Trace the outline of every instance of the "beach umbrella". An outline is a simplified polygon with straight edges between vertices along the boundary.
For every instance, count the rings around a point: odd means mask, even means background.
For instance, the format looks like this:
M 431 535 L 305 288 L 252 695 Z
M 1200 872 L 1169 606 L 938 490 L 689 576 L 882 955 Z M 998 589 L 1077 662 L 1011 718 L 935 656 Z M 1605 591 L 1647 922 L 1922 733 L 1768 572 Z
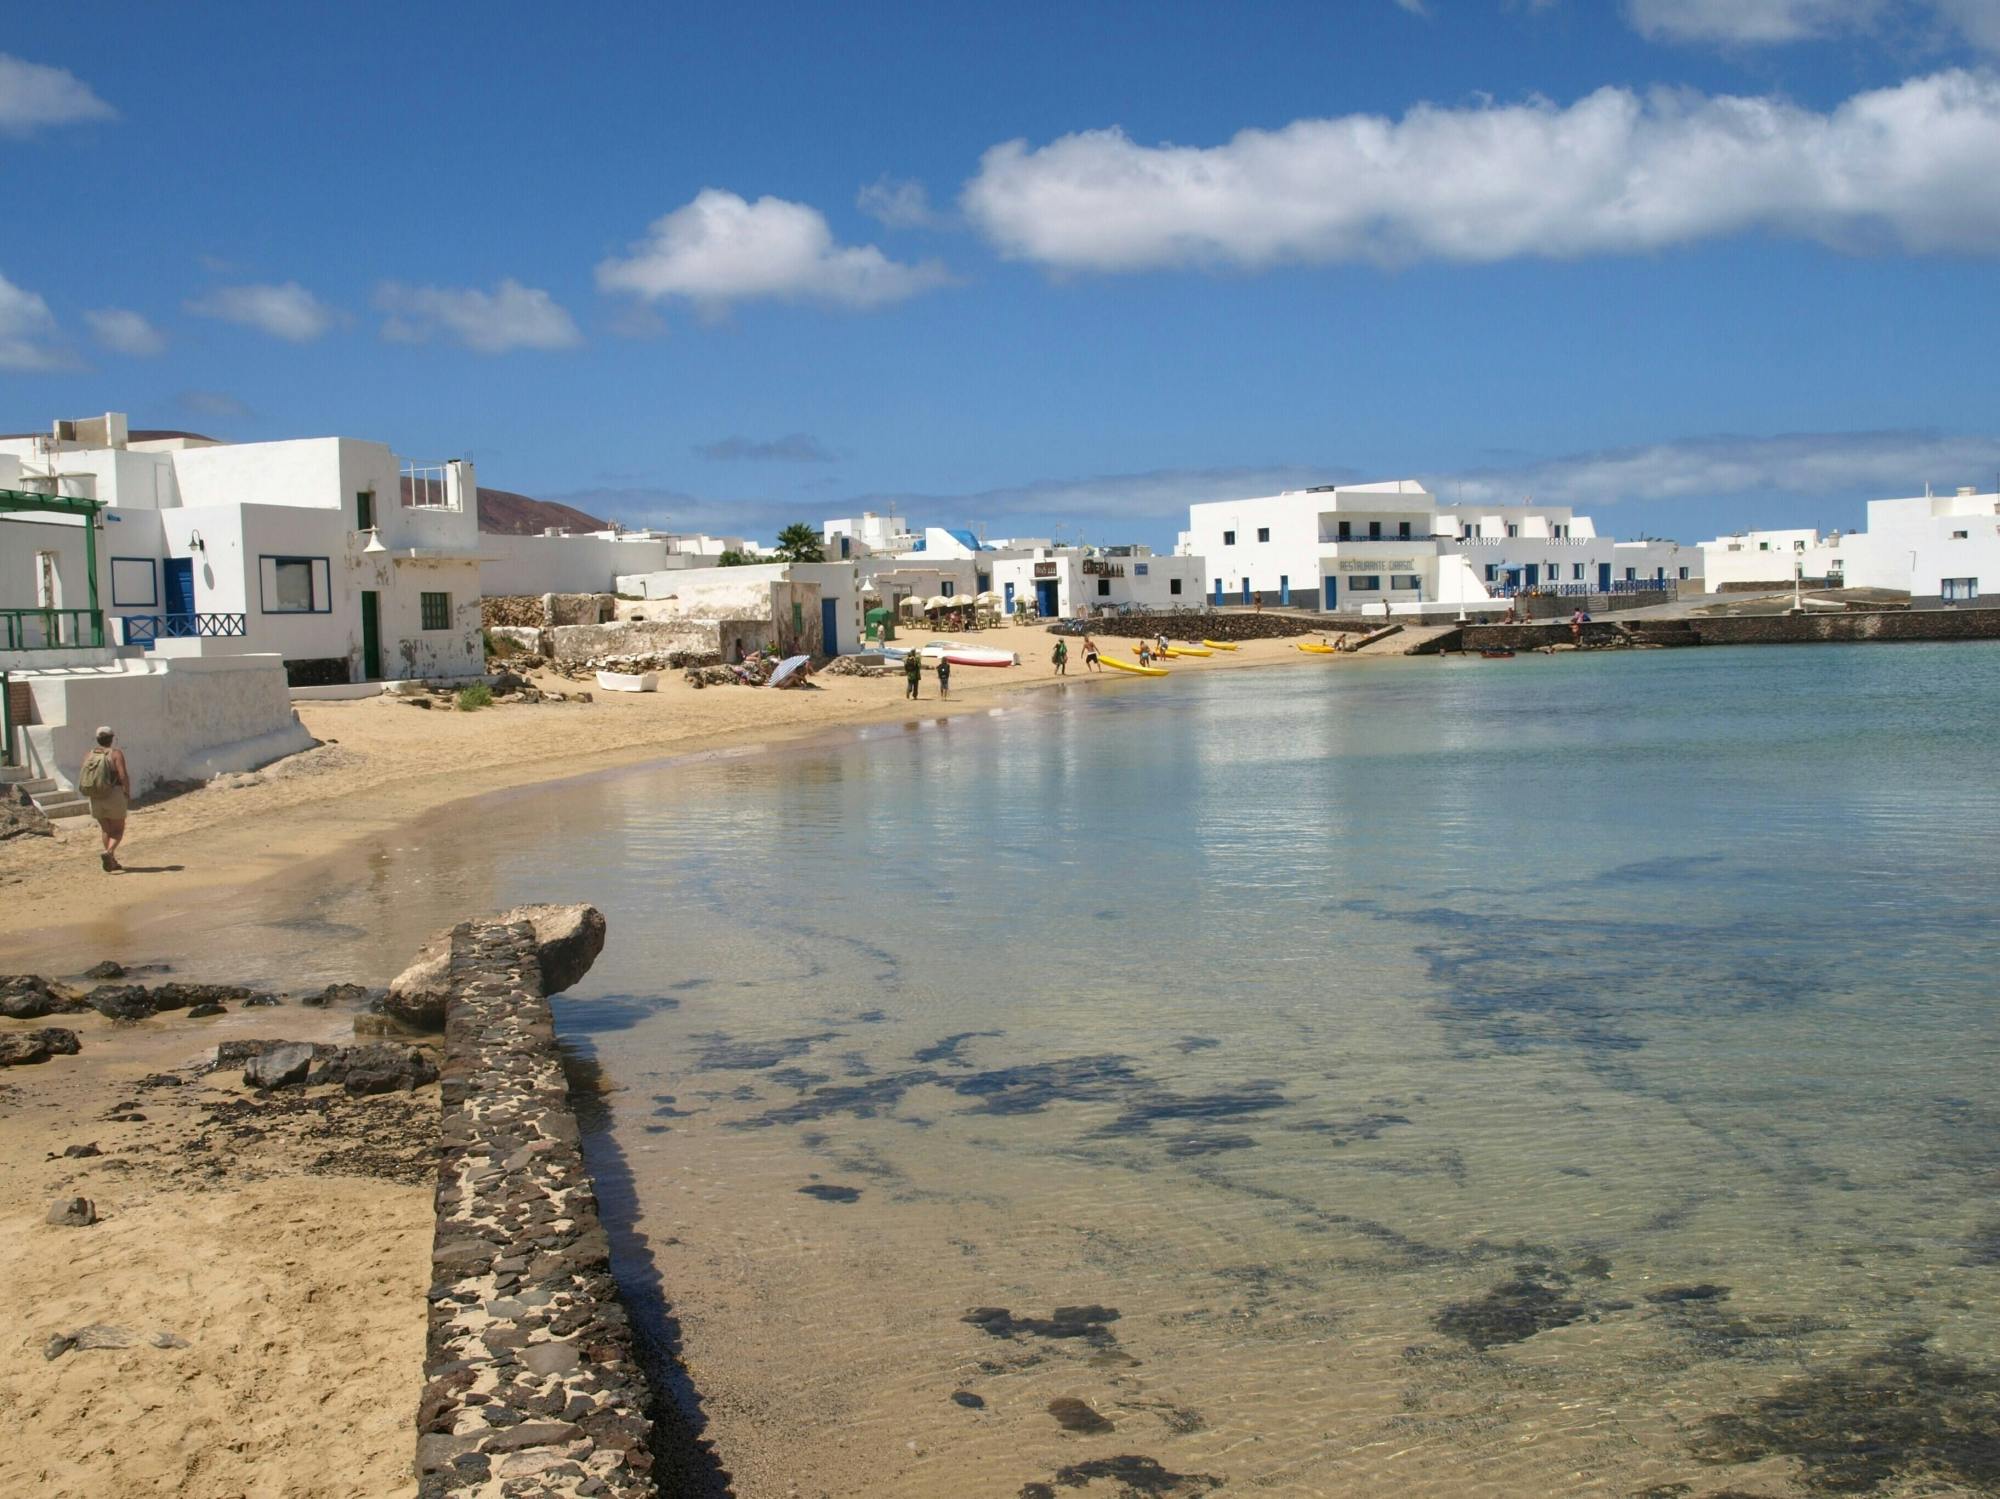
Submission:
M 922 601 L 913 595 L 900 598 L 899 607 L 913 613 L 920 611 L 923 606 Z
M 927 611 L 945 609 L 955 607 L 958 601 L 948 596 L 939 595 L 931 597 L 924 606 Z
M 785 659 L 774 670 L 767 684 L 774 687 L 781 685 L 811 658 L 806 655 L 796 655 Z

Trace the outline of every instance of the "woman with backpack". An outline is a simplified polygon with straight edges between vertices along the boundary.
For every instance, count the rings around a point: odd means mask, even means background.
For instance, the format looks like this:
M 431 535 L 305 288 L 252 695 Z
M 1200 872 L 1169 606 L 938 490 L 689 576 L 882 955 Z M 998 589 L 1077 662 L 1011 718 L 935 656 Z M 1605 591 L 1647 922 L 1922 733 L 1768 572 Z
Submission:
M 96 747 L 88 753 L 82 765 L 78 781 L 79 789 L 89 801 L 91 814 L 99 825 L 102 839 L 101 866 L 108 873 L 122 869 L 115 856 L 124 834 L 131 789 L 129 771 L 122 750 L 113 747 L 114 732 L 109 726 L 100 726 L 95 733 Z

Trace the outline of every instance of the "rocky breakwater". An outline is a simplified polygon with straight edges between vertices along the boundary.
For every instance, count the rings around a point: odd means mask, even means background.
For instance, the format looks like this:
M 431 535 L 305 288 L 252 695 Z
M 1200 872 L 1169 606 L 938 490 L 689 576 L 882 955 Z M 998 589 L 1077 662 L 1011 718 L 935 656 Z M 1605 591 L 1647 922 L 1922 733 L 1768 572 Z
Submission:
M 441 1018 L 445 1028 L 440 1161 L 425 1378 L 418 1419 L 417 1466 L 420 1495 L 595 1496 L 629 1499 L 653 1495 L 649 1391 L 615 1283 L 559 1055 L 547 995 L 580 979 L 602 947 L 605 921 L 593 907 L 530 907 L 442 932 L 394 986 L 384 1008 L 417 1023 Z

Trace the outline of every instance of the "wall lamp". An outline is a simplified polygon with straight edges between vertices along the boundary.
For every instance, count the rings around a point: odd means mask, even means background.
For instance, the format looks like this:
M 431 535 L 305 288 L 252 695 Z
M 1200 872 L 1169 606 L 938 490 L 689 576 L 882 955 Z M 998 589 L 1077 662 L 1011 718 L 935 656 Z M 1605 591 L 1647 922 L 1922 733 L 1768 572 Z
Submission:
M 205 553 L 205 544 L 198 530 L 191 530 L 189 534 L 188 545 L 190 551 L 197 551 Z

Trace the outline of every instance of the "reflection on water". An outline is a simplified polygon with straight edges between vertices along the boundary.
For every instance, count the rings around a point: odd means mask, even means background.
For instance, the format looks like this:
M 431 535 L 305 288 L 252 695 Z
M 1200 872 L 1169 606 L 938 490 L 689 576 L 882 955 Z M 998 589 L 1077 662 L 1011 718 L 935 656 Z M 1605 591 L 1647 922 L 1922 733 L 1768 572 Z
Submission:
M 591 899 L 608 911 L 613 942 L 560 1021 L 615 1087 L 598 1149 L 631 1199 L 624 1246 L 650 1254 L 721 1457 L 743 1495 L 1396 1494 L 1883 1494 L 1999 1491 L 2000 1086 L 1995 1083 L 1994 777 L 2000 650 L 1910 645 L 1216 674 L 940 728 L 877 731 L 832 748 L 605 778 L 480 804 L 337 868 L 282 916 L 327 937 L 311 961 L 338 970 L 342 930 L 365 930 L 385 972 L 440 920 L 524 898 Z M 287 952 L 305 929 L 265 930 L 256 941 Z

